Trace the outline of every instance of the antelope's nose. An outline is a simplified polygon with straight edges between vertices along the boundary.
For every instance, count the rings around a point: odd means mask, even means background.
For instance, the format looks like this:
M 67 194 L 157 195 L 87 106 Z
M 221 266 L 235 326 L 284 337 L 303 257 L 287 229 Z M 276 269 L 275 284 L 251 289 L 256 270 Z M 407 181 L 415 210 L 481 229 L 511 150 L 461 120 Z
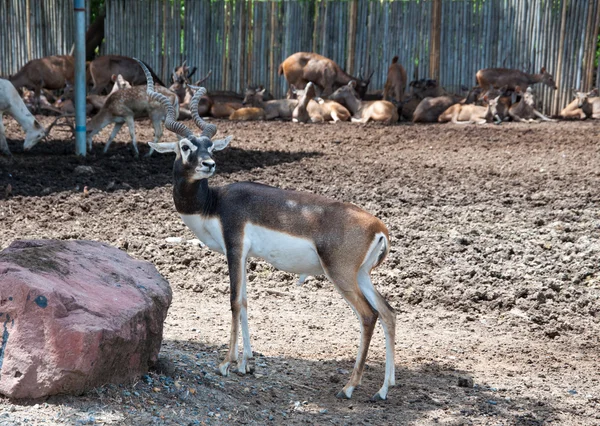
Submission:
M 215 161 L 210 159 L 206 160 L 203 160 L 201 164 L 205 167 L 209 169 L 210 170 L 214 168 L 215 168 Z

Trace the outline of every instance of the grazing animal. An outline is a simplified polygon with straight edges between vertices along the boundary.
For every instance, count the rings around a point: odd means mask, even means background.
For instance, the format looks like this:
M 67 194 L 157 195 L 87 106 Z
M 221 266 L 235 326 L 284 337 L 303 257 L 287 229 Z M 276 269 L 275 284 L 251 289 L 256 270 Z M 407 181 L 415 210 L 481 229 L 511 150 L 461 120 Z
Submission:
M 347 107 L 353 116 L 351 122 L 366 123 L 371 120 L 381 122 L 385 124 L 391 124 L 398 121 L 398 113 L 395 105 L 388 101 L 361 101 L 355 89 L 357 83 L 351 80 L 348 84 L 341 87 L 334 92 L 330 97 L 330 99 L 338 102 Z
M 509 115 L 514 121 L 521 122 L 533 122 L 537 117 L 544 121 L 556 121 L 551 119 L 535 109 L 535 98 L 531 87 L 528 87 L 524 93 L 518 85 L 515 90 L 516 96 L 521 96 L 521 100 L 513 105 L 509 108 Z
M 440 115 L 438 119 L 439 122 L 446 122 L 450 121 L 454 124 L 485 124 L 493 121 L 494 119 L 498 124 L 502 121 L 498 115 L 497 108 L 500 96 L 493 99 L 485 98 L 488 106 L 481 106 L 473 104 L 466 104 L 458 103 L 451 106 Z
M 139 158 L 139 153 L 136 140 L 134 118 L 150 117 L 154 130 L 154 142 L 158 142 L 163 134 L 162 122 L 166 118 L 161 103 L 148 96 L 144 86 L 135 86 L 130 88 L 119 90 L 107 97 L 106 101 L 98 113 L 87 123 L 87 141 L 88 151 L 92 150 L 92 139 L 95 134 L 111 123 L 115 124 L 111 134 L 104 148 L 103 153 L 107 152 L 109 147 L 124 123 L 127 124 L 132 141 L 133 150 L 135 158 Z M 179 104 L 177 96 L 166 88 L 161 87 L 157 89 L 173 103 L 178 115 Z M 146 156 L 150 156 L 153 151 L 151 144 L 151 149 Z
M 561 111 L 560 116 L 565 119 L 578 119 L 583 120 L 587 118 L 600 119 L 600 97 L 598 97 L 598 92 L 595 88 L 592 92 L 580 92 L 574 91 L 575 95 L 575 99 Z
M 326 97 L 332 94 L 335 90 L 341 86 L 346 85 L 351 81 L 357 82 L 357 86 L 356 90 L 361 98 L 365 95 L 371 78 L 373 73 L 366 79 L 353 77 L 342 70 L 338 64 L 330 59 L 315 53 L 301 52 L 297 52 L 284 60 L 280 65 L 278 71 L 278 75 L 284 75 L 289 85 L 293 85 L 298 89 L 304 89 L 308 82 L 313 82 L 321 91 L 320 96 Z
M 167 111 L 166 127 L 180 136 L 180 141 L 153 145 L 158 152 L 175 152 L 173 194 L 175 206 L 185 223 L 209 248 L 226 255 L 229 273 L 232 322 L 229 351 L 219 368 L 221 375 L 228 375 L 234 362 L 240 375 L 253 371 L 250 361 L 253 356 L 248 325 L 246 279 L 246 262 L 249 257 L 262 258 L 277 268 L 292 273 L 299 274 L 301 282 L 309 275 L 326 274 L 360 319 L 361 335 L 356 363 L 349 381 L 337 395 L 341 398 L 350 398 L 354 390 L 361 382 L 370 341 L 378 318 L 382 323 L 386 345 L 385 381 L 373 398 L 377 400 L 386 400 L 389 386 L 395 385 L 394 349 L 395 345 L 395 312 L 374 286 L 370 278 L 370 271 L 381 263 L 389 251 L 389 233 L 382 221 L 356 206 L 309 193 L 286 190 L 251 182 L 239 182 L 220 187 L 209 187 L 208 179 L 216 172 L 212 152 L 225 149 L 232 137 L 212 141 L 217 129 L 215 125 L 204 122 L 197 113 L 195 101 L 205 93 L 201 88 L 194 96 L 191 109 L 195 122 L 203 133 L 196 135 L 180 122 L 174 121 L 174 108 L 166 98 L 155 92 L 151 74 L 147 73 L 149 95 L 162 103 Z M 238 338 L 240 323 L 243 339 L 243 358 L 238 363 Z
M 290 87 L 293 92 L 298 98 L 298 104 L 293 112 L 293 122 L 306 122 L 310 121 L 314 123 L 319 123 L 327 121 L 331 121 L 335 122 L 342 121 L 348 121 L 351 115 L 347 108 L 334 100 L 315 99 L 316 90 L 314 84 L 309 83 L 304 90 L 297 90 L 293 85 Z
M 30 149 L 42 139 L 46 136 L 46 131 L 30 112 L 17 91 L 11 82 L 5 79 L 0 79 L 0 153 L 8 156 L 12 156 L 7 143 L 2 117 L 4 113 L 10 115 L 19 123 L 26 133 L 23 148 L 26 151 Z
M 291 120 L 294 109 L 298 105 L 298 100 L 294 99 L 284 99 L 264 101 L 265 89 L 253 88 L 247 88 L 245 92 L 245 96 L 242 102 L 243 105 L 250 105 L 264 110 L 267 121 L 276 118 Z
M 57 56 L 49 56 L 32 60 L 26 63 L 15 75 L 8 77 L 16 89 L 26 88 L 34 91 L 34 97 L 37 108 L 39 106 L 41 93 L 42 89 L 59 90 L 67 86 L 68 82 L 74 82 L 75 65 L 73 56 L 63 55 Z
M 106 91 L 108 94 L 112 84 L 111 76 L 121 74 L 125 80 L 131 83 L 133 86 L 145 83 L 145 78 L 142 70 L 134 59 L 129 57 L 116 55 L 106 55 L 95 58 L 89 65 L 89 72 L 93 85 L 90 93 L 95 94 L 101 94 Z M 165 86 L 152 70 L 153 77 L 160 85 Z
M 407 81 L 407 75 L 403 66 L 398 61 L 398 56 L 396 56 L 392 59 L 392 63 L 388 69 L 387 79 L 384 87 L 383 98 L 385 100 L 394 100 L 397 102 L 402 102 L 404 98 L 404 93 Z
M 556 91 L 557 87 L 552 75 L 548 73 L 543 66 L 539 74 L 530 74 L 519 70 L 502 68 L 491 68 L 479 70 L 476 75 L 477 84 L 482 88 L 484 92 L 493 87 L 498 88 L 505 86 L 510 90 L 514 90 L 518 87 L 525 88 L 529 87 L 534 84 L 541 83 L 545 84 Z

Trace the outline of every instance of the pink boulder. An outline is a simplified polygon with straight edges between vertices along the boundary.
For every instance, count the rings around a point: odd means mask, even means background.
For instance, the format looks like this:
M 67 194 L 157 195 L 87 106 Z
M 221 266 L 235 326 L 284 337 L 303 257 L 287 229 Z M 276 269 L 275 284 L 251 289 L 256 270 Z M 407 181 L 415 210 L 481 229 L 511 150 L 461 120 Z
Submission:
M 12 398 L 34 398 L 61 393 L 79 394 L 94 387 L 108 383 L 124 383 L 144 374 L 157 359 L 162 339 L 163 325 L 172 296 L 169 284 L 150 263 L 133 259 L 123 251 L 102 243 L 87 241 L 38 240 L 34 241 L 16 241 L 0 253 L 0 393 Z

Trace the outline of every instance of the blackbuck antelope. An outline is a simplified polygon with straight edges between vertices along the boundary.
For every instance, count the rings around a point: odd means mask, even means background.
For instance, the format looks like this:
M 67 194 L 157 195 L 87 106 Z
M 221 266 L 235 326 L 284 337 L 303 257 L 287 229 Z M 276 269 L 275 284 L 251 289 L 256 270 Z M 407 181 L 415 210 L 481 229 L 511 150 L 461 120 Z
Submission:
M 3 123 L 2 117 L 4 113 L 12 116 L 21 126 L 25 130 L 26 134 L 23 146 L 24 150 L 29 150 L 39 141 L 46 136 L 46 131 L 34 117 L 28 109 L 17 91 L 11 82 L 4 79 L 0 79 L 0 153 L 11 156 L 5 135 L 5 129 Z
M 216 172 L 212 153 L 225 148 L 233 137 L 212 141 L 217 126 L 204 122 L 197 112 L 197 101 L 206 91 L 199 87 L 190 105 L 195 123 L 203 132 L 197 136 L 182 123 L 175 121 L 175 110 L 167 98 L 155 91 L 151 75 L 147 73 L 147 93 L 154 99 L 159 100 L 167 111 L 166 128 L 178 134 L 181 139 L 177 142 L 152 144 L 158 152 L 175 152 L 173 194 L 175 206 L 187 226 L 211 249 L 226 255 L 230 280 L 232 323 L 229 351 L 219 368 L 221 375 L 228 375 L 234 361 L 240 374 L 250 373 L 252 354 L 248 324 L 246 282 L 246 262 L 249 257 L 260 257 L 281 270 L 299 274 L 301 282 L 309 275 L 326 274 L 359 317 L 361 332 L 358 355 L 353 372 L 348 382 L 338 394 L 339 398 L 350 398 L 356 386 L 360 385 L 370 341 L 379 316 L 386 338 L 386 362 L 384 383 L 373 399 L 386 399 L 389 386 L 394 385 L 395 312 L 373 285 L 370 278 L 370 271 L 383 261 L 389 250 L 388 230 L 380 220 L 354 205 L 340 202 L 309 193 L 286 190 L 250 182 L 239 182 L 220 187 L 210 187 L 207 180 Z M 238 336 L 241 322 L 243 341 L 243 358 L 238 362 Z

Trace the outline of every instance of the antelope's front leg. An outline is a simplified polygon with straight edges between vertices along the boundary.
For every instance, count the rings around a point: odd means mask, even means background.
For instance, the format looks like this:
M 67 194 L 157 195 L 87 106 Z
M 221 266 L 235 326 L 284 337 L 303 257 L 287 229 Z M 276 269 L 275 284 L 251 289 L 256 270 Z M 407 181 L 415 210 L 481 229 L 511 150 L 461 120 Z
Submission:
M 230 369 L 231 363 L 237 362 L 238 356 L 238 348 L 239 326 L 241 321 L 244 349 L 242 361 L 238 366 L 238 373 L 245 374 L 254 371 L 247 363 L 252 357 L 252 352 L 250 344 L 250 338 L 248 325 L 247 310 L 246 285 L 246 273 L 245 269 L 246 261 L 246 255 L 242 254 L 242 250 L 231 249 L 227 251 L 227 256 L 230 279 L 230 297 L 232 317 L 232 321 L 229 350 L 225 358 L 219 367 L 220 373 L 224 376 L 228 375 Z

